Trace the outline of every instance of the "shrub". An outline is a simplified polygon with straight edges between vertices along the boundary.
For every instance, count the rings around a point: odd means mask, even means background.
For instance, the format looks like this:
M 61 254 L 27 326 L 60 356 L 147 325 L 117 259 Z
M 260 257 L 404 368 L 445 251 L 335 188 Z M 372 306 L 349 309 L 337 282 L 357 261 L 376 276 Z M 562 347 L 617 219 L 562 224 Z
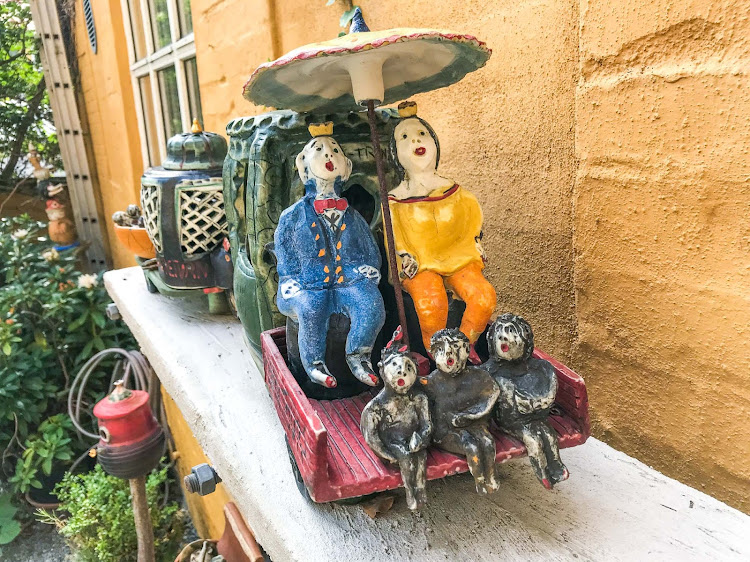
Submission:
M 60 509 L 69 513 L 69 517 L 62 519 L 54 514 L 41 511 L 43 522 L 55 523 L 73 551 L 76 559 L 82 562 L 135 562 L 137 557 L 137 541 L 128 481 L 107 475 L 98 464 L 94 470 L 84 475 L 67 474 L 55 490 L 62 503 Z M 164 482 L 168 479 L 168 466 L 151 472 L 146 481 L 146 491 L 154 530 L 156 559 L 164 562 L 174 560 L 184 531 L 185 515 L 174 501 L 163 505 Z
M 110 301 L 99 275 L 82 275 L 76 270 L 78 257 L 74 252 L 57 253 L 46 236 L 45 225 L 22 216 L 0 219 L 0 447 L 18 458 L 13 482 L 18 490 L 26 491 L 36 480 L 36 471 L 41 467 L 46 472 L 48 466 L 44 432 L 39 432 L 45 419 L 66 411 L 67 392 L 71 378 L 90 357 L 98 351 L 112 347 L 134 348 L 135 342 L 125 324 L 108 321 L 104 310 Z M 103 363 L 87 387 L 88 395 L 83 397 L 84 406 L 89 406 L 106 392 L 112 363 Z M 62 420 L 57 418 L 56 424 L 63 429 L 62 441 L 74 436 Z M 84 452 L 86 444 L 74 440 L 74 452 Z M 17 450 L 30 447 L 35 451 L 21 455 Z M 64 452 L 56 458 L 63 460 Z

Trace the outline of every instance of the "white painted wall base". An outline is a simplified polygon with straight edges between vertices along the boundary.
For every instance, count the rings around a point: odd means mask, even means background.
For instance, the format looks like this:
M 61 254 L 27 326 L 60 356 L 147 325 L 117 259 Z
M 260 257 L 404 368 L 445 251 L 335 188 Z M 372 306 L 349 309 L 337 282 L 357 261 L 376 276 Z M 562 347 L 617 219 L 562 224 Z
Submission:
M 358 506 L 318 505 L 304 500 L 296 488 L 287 457 L 284 434 L 254 358 L 245 343 L 241 325 L 231 316 L 208 316 L 204 300 L 171 299 L 148 293 L 139 267 L 109 272 L 104 277 L 108 290 L 169 394 L 173 397 L 260 543 L 275 562 L 333 560 L 344 562 L 418 560 L 483 561 L 517 560 L 750 560 L 750 517 L 700 492 L 667 477 L 592 438 L 585 445 L 560 452 L 572 476 L 550 493 L 538 483 L 525 459 L 501 465 L 502 488 L 489 498 L 476 495 L 472 478 L 466 474 L 428 483 L 428 508 L 414 515 L 406 507 L 400 490 L 394 509 L 372 521 Z

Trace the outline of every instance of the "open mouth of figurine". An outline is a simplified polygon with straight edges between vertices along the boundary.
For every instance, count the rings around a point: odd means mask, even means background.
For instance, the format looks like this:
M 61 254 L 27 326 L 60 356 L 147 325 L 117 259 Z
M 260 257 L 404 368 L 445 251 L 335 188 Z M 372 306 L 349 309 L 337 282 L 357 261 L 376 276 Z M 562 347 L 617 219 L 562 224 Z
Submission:
M 398 379 L 397 384 L 397 385 L 401 387 L 405 385 L 405 380 L 403 379 Z
M 415 149 L 414 152 L 416 155 L 421 156 L 425 154 L 426 152 L 426 148 L 424 147 L 419 147 Z
M 501 348 L 502 352 L 508 352 L 509 350 L 509 345 L 504 343 L 504 344 L 501 345 Z
M 332 161 L 328 161 L 325 165 L 325 168 L 330 172 L 334 171 L 334 165 Z
M 446 360 L 446 364 L 450 367 L 454 365 L 455 361 L 453 358 L 450 358 Z

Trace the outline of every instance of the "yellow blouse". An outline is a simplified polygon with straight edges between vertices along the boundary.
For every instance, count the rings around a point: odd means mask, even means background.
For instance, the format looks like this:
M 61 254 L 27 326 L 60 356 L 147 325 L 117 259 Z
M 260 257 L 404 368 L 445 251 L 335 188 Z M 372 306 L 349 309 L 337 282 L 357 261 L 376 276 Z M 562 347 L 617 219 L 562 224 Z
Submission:
M 432 191 L 429 196 L 399 200 L 393 197 L 389 197 L 389 206 L 392 218 L 395 244 L 398 252 L 408 252 L 418 261 L 419 272 L 427 270 L 435 272 L 443 276 L 449 276 L 473 262 L 484 263 L 476 242 L 482 227 L 482 211 L 476 198 L 473 194 L 457 185 L 449 189 L 441 188 Z

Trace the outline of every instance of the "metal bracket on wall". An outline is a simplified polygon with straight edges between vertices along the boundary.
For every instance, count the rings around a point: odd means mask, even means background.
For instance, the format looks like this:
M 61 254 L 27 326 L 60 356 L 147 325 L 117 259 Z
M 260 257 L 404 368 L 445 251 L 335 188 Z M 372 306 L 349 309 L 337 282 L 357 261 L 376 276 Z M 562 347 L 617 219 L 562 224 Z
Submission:
M 101 222 L 98 215 L 93 186 L 69 64 L 67 58 L 55 0 L 31 0 L 30 4 L 37 35 L 41 42 L 40 55 L 58 137 L 72 209 L 79 238 L 85 248 L 86 268 L 93 271 L 107 269 L 108 262 Z

